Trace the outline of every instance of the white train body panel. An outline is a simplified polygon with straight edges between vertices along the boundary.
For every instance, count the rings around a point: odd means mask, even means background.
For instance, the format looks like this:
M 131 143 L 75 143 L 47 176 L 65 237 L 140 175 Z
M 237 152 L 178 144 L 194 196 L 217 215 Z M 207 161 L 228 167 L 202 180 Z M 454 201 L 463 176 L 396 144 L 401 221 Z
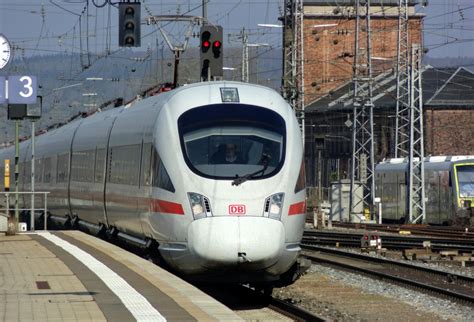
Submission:
M 50 158 L 51 167 L 40 169 L 51 177 L 50 181 L 40 183 L 41 190 L 52 190 L 49 207 L 54 215 L 76 217 L 87 222 L 112 228 L 137 238 L 157 240 L 161 254 L 167 263 L 182 273 L 213 277 L 221 277 L 229 281 L 276 281 L 295 264 L 305 221 L 305 193 L 302 166 L 303 147 L 299 127 L 293 112 L 280 95 L 268 88 L 236 82 L 211 82 L 186 86 L 138 102 L 128 108 L 119 108 L 99 113 L 37 137 L 37 157 L 42 160 Z M 222 146 L 239 151 L 241 156 L 237 164 L 230 164 L 225 160 L 216 161 L 222 154 Z M 59 180 L 58 167 L 65 167 L 58 160 L 65 160 L 67 154 L 68 181 Z M 229 93 L 238 95 L 238 102 L 222 102 Z M 0 158 L 11 157 L 12 148 L 0 150 Z M 26 179 L 21 190 L 30 188 Z M 29 142 L 21 149 L 29 152 Z

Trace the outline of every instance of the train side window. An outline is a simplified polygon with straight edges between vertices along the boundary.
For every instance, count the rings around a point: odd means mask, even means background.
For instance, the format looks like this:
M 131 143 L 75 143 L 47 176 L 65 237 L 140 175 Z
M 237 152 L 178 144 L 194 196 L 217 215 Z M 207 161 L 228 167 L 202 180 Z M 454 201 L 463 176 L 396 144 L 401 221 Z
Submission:
M 299 176 L 298 176 L 294 192 L 297 193 L 302 190 L 305 189 L 306 185 L 305 184 L 305 164 L 303 159 L 300 167 Z
M 140 162 L 140 153 L 141 145 L 137 144 L 135 145 L 131 145 L 115 147 L 111 147 L 111 159 L 110 182 L 119 184 L 138 185 L 139 179 L 138 174 Z
M 90 170 L 90 166 L 94 164 L 95 150 L 89 150 L 87 151 L 74 151 L 72 155 L 72 166 L 71 180 L 79 182 L 93 182 L 93 171 Z
M 44 183 L 50 183 L 51 179 L 51 158 L 49 157 L 44 159 L 44 175 L 43 179 Z
M 29 162 L 25 162 L 23 168 L 24 166 L 24 178 L 23 182 L 27 184 L 31 183 L 31 161 L 27 161 Z
M 40 183 L 42 182 L 43 175 L 43 169 L 42 164 L 43 166 L 43 160 L 39 158 L 38 157 L 35 161 L 35 182 Z
M 58 155 L 57 160 L 57 181 L 58 183 L 62 183 L 67 182 L 69 173 L 69 153 L 65 153 L 65 154 Z
M 95 166 L 95 176 L 94 181 L 97 183 L 101 183 L 103 182 L 104 174 L 104 170 L 106 154 L 106 150 L 102 148 L 103 149 L 97 149 L 96 153 Z
M 156 150 L 154 148 L 153 159 L 153 183 L 152 183 L 154 187 L 162 188 L 163 189 L 174 193 L 175 191 L 174 185 L 173 185 L 171 180 L 161 159 Z
M 152 147 L 151 143 L 144 143 L 143 146 L 142 158 L 141 173 L 141 185 L 144 186 L 150 186 L 152 178 L 151 177 L 151 167 L 152 151 Z

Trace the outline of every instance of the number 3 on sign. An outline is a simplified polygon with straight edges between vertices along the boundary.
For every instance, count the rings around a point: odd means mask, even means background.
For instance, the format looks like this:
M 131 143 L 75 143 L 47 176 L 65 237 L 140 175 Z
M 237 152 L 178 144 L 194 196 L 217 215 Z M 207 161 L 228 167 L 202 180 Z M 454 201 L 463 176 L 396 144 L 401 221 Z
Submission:
M 37 99 L 36 95 L 37 89 L 37 77 L 29 75 L 24 75 L 20 76 L 8 76 L 8 104 L 32 104 L 36 103 Z
M 20 82 L 22 82 L 24 89 L 26 92 L 24 93 L 23 91 L 19 92 L 19 95 L 25 98 L 31 97 L 34 91 L 33 90 L 32 84 L 33 82 L 32 78 L 29 76 L 24 76 L 20 78 Z

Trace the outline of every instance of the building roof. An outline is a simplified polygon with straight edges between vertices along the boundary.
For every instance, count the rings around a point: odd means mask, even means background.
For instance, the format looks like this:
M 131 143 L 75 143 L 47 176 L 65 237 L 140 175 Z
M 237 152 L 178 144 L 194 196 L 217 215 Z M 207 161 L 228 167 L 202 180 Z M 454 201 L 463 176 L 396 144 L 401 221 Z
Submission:
M 457 69 L 451 68 L 434 68 L 428 65 L 423 67 L 422 82 L 422 86 L 423 90 L 422 94 L 424 106 L 428 108 L 470 108 L 474 109 L 474 73 L 463 67 Z M 305 107 L 305 111 L 310 113 L 315 112 L 338 111 L 352 110 L 353 85 L 350 81 L 324 96 L 309 104 Z M 396 75 L 391 71 L 379 75 L 374 78 L 373 93 L 374 108 L 394 108 L 396 105 Z
M 326 6 L 352 6 L 355 4 L 355 0 L 311 0 L 305 1 L 303 0 L 303 5 Z M 371 5 L 396 6 L 398 6 L 399 2 L 399 0 L 371 0 Z M 409 1 L 409 5 L 413 5 L 418 3 L 420 1 L 413 0 Z M 364 4 L 366 3 L 362 0 L 360 4 Z

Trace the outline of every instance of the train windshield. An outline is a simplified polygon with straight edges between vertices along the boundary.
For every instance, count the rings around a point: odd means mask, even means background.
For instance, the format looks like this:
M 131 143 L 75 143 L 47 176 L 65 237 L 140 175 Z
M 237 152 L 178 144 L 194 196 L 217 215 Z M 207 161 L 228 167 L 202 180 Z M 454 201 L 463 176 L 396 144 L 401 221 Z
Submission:
M 474 197 L 474 165 L 460 165 L 456 167 L 457 171 L 458 182 L 459 188 L 459 197 L 463 198 L 470 197 Z
M 186 161 L 190 169 L 201 176 L 218 179 L 233 179 L 258 172 L 248 180 L 252 180 L 269 177 L 277 173 L 283 164 L 285 152 L 285 123 L 282 117 L 268 109 L 254 106 L 239 104 L 220 104 L 195 108 L 183 114 L 178 121 L 181 139 L 182 150 Z

